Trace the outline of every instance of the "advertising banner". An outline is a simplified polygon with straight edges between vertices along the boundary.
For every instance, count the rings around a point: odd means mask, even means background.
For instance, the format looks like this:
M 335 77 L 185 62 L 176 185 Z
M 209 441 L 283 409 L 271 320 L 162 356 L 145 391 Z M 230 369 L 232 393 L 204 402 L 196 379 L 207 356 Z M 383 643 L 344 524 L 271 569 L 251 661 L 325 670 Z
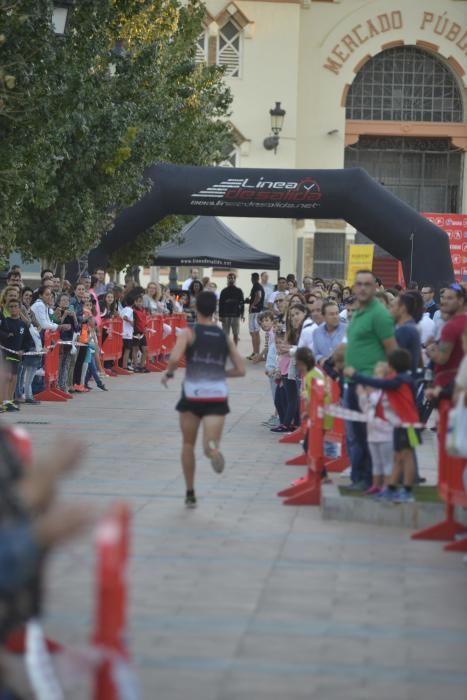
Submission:
M 459 282 L 467 278 L 467 214 L 431 213 L 422 213 L 425 217 L 448 234 L 449 238 L 450 251 L 454 270 L 455 279 Z
M 375 244 L 352 244 L 349 246 L 347 272 L 346 278 L 347 280 L 347 285 L 351 287 L 354 283 L 356 274 L 359 270 L 372 270 Z

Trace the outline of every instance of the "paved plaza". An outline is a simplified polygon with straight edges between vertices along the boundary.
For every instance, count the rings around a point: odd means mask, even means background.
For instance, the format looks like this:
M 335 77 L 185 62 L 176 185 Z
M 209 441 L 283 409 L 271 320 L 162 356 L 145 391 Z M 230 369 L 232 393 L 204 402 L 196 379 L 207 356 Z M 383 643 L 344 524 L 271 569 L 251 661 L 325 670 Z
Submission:
M 280 444 L 260 422 L 271 414 L 269 386 L 261 367 L 249 365 L 246 379 L 231 381 L 231 408 L 224 439 L 227 470 L 217 477 L 200 453 L 197 482 L 198 508 L 188 512 L 183 505 L 184 489 L 179 462 L 180 437 L 174 405 L 179 394 L 180 376 L 167 391 L 160 384 L 160 375 L 141 375 L 109 379 L 107 395 L 96 389 L 67 403 L 24 408 L 7 422 L 43 421 L 28 426 L 38 448 L 47 448 L 57 435 L 80 435 L 89 447 L 84 465 L 63 487 L 65 498 L 103 504 L 123 499 L 133 508 L 132 549 L 130 572 L 130 646 L 144 700 L 465 700 L 467 684 L 467 569 L 460 555 L 444 553 L 439 543 L 410 542 L 408 530 L 321 521 L 318 507 L 284 508 L 275 493 L 304 471 L 300 468 L 284 466 L 284 459 L 294 455 L 296 448 Z M 48 568 L 46 623 L 48 633 L 65 643 L 82 644 L 90 633 L 93 610 L 93 550 L 89 542 L 83 540 L 55 554 Z

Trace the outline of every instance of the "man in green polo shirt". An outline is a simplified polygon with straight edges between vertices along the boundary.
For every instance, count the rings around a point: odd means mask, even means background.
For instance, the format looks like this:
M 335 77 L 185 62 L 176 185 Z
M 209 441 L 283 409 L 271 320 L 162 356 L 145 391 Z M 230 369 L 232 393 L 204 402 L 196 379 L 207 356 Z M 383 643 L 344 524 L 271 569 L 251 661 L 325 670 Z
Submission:
M 396 348 L 394 322 L 388 311 L 375 297 L 377 286 L 374 274 L 370 271 L 363 270 L 357 273 L 354 286 L 354 294 L 358 301 L 359 307 L 354 313 L 347 332 L 347 342 L 345 350 L 345 365 L 367 375 L 372 375 L 376 364 L 386 359 L 387 354 Z M 352 422 L 352 445 L 349 456 L 351 461 L 352 469 L 351 477 L 354 489 L 361 490 L 371 486 L 371 461 L 367 444 L 366 423 Z M 346 407 L 354 410 L 360 410 L 355 383 L 349 383 L 346 391 L 345 400 Z

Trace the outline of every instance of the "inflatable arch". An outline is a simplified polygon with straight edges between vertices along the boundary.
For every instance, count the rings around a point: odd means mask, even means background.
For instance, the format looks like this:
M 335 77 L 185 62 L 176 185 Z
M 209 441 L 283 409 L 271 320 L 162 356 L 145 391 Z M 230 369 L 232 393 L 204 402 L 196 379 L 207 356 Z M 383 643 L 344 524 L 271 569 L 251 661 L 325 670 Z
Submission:
M 169 214 L 283 218 L 296 219 L 343 219 L 402 262 L 406 279 L 439 287 L 453 281 L 454 277 L 447 234 L 388 191 L 361 169 L 323 170 L 238 169 L 228 168 L 184 166 L 161 163 L 150 167 L 146 174 L 153 186 L 137 203 L 120 214 L 113 228 L 89 256 L 90 268 L 106 264 L 110 254 L 124 245 Z

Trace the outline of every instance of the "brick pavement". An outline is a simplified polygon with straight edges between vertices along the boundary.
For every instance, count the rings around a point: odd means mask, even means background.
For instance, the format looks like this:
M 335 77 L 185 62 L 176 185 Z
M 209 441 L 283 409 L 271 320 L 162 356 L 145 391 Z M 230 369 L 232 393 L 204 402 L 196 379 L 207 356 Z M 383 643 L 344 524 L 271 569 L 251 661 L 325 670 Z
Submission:
M 260 367 L 250 367 L 246 379 L 232 381 L 231 413 L 227 420 L 224 447 L 228 467 L 222 476 L 214 475 L 205 459 L 200 457 L 197 484 L 199 509 L 187 512 L 183 505 L 183 485 L 178 457 L 180 442 L 174 407 L 179 391 L 179 379 L 168 392 L 160 386 L 158 375 L 108 379 L 109 394 L 94 391 L 68 403 L 24 408 L 19 415 L 5 417 L 7 421 L 47 421 L 47 425 L 28 425 L 37 446 L 47 446 L 57 433 L 81 435 L 89 447 L 83 468 L 63 486 L 67 499 L 104 503 L 123 498 L 131 503 L 134 512 L 131 569 L 130 641 L 144 700 L 343 700 L 465 700 L 467 681 L 467 571 L 460 556 L 444 553 L 438 543 L 410 542 L 407 531 L 321 521 L 318 508 L 284 508 L 275 494 L 301 471 L 282 464 L 295 448 L 283 446 L 259 422 L 270 414 L 269 388 Z M 92 615 L 92 548 L 85 540 L 55 554 L 48 568 L 47 631 L 66 643 L 80 644 L 86 639 Z

